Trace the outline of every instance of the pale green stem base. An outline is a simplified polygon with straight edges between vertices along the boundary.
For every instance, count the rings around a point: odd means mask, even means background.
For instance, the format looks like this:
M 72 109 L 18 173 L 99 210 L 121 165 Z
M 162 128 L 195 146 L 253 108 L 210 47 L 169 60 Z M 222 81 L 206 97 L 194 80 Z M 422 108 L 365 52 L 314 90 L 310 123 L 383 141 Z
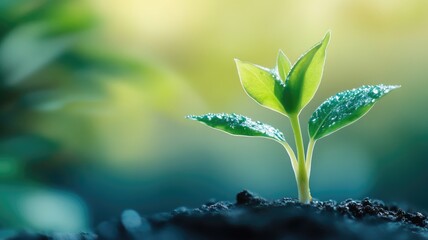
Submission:
M 309 203 L 312 199 L 310 192 L 309 183 L 309 177 L 307 173 L 305 162 L 305 158 L 303 141 L 300 124 L 299 118 L 297 114 L 289 117 L 290 119 L 295 138 L 295 142 L 297 151 L 298 165 L 298 173 L 296 177 L 299 197 L 299 201 L 303 203 Z
M 309 203 L 313 200 L 312 199 L 310 192 L 309 183 L 309 179 L 307 178 L 306 171 L 303 171 L 306 173 L 300 173 L 297 178 L 298 178 L 297 184 L 298 188 L 299 201 L 302 203 L 308 204 Z

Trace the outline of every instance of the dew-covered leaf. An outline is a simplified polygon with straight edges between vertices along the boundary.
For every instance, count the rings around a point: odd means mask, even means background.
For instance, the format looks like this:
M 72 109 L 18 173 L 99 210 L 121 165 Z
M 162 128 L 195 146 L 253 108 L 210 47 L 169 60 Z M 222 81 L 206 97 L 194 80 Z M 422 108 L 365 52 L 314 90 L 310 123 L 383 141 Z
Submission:
M 287 75 L 289 72 L 291 68 L 291 63 L 290 61 L 284 53 L 284 52 L 280 50 L 277 57 L 277 63 L 275 69 L 278 75 L 283 82 L 285 82 Z
M 297 62 L 293 65 L 287 77 L 285 85 L 284 99 L 282 101 L 284 107 L 288 114 L 297 114 L 308 104 L 315 94 L 320 84 L 323 72 L 326 54 L 325 51 L 330 39 L 330 32 L 327 32 L 323 40 L 299 58 Z
M 274 71 L 251 63 L 241 61 L 236 59 L 236 63 L 238 70 L 240 80 L 243 87 L 247 94 L 253 99 L 260 104 L 265 107 L 281 113 L 286 114 L 283 106 L 280 100 L 283 98 L 284 88 L 284 83 L 279 79 Z
M 309 133 L 311 138 L 315 140 L 319 139 L 328 135 L 356 121 L 368 112 L 378 100 L 392 90 L 401 87 L 399 86 L 378 85 L 374 86 L 364 86 L 354 89 L 341 92 L 329 98 L 317 108 L 315 112 L 312 115 L 309 121 Z
M 285 140 L 282 132 L 275 128 L 267 124 L 262 123 L 258 121 L 254 121 L 249 118 L 248 117 L 236 114 L 230 114 L 220 113 L 216 114 L 210 113 L 205 115 L 197 116 L 193 115 L 187 116 L 188 119 L 195 120 L 203 123 L 211 127 L 233 135 L 244 136 L 255 136 L 269 138 L 281 142 L 285 142 Z

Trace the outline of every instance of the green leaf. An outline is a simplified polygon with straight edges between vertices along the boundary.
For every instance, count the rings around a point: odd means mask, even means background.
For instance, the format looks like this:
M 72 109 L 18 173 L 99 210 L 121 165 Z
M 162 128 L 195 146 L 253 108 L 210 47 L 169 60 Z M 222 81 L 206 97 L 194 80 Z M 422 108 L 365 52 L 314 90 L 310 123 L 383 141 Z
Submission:
M 363 86 L 359 88 L 341 92 L 331 97 L 321 104 L 312 115 L 309 121 L 309 134 L 312 139 L 316 140 L 326 136 L 356 121 L 367 113 L 379 99 L 392 90 L 399 88 L 400 86 L 375 85 L 377 86 Z
M 285 86 L 284 98 L 282 102 L 284 107 L 288 114 L 299 114 L 302 109 L 308 104 L 315 94 L 321 81 L 325 62 L 326 52 L 325 51 L 330 39 L 330 32 L 327 32 L 323 40 L 299 58 L 299 59 L 292 67 L 286 79 Z
M 277 74 L 281 79 L 284 83 L 289 72 L 291 68 L 291 63 L 290 61 L 284 53 L 284 52 L 280 50 L 277 57 L 277 66 L 276 64 L 275 70 Z
M 237 59 L 235 59 L 238 70 L 240 80 L 243 87 L 247 94 L 253 99 L 260 104 L 265 107 L 283 114 L 287 114 L 281 102 L 282 97 L 283 99 L 284 88 L 284 84 L 277 76 L 274 71 L 251 63 L 241 61 Z
M 247 117 L 241 115 L 235 114 L 227 114 L 221 113 L 217 114 L 209 113 L 204 115 L 198 116 L 192 115 L 185 117 L 189 119 L 198 121 L 203 123 L 211 127 L 233 135 L 244 136 L 255 136 L 269 138 L 281 142 L 286 142 L 282 132 L 275 128 L 269 125 L 262 123 L 258 121 L 256 122 Z

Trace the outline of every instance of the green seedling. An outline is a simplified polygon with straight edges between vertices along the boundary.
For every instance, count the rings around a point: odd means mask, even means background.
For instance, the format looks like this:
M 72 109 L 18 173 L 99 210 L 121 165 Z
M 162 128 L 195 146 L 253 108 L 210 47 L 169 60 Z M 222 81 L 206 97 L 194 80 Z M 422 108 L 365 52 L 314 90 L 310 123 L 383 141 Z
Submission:
M 233 135 L 263 137 L 273 140 L 281 144 L 289 155 L 297 183 L 299 200 L 303 203 L 309 203 L 312 198 L 310 193 L 309 182 L 311 170 L 312 155 L 315 144 L 318 140 L 356 121 L 367 113 L 377 101 L 391 91 L 401 86 L 383 85 L 366 86 L 341 92 L 329 98 L 318 107 L 308 121 L 309 142 L 305 153 L 299 116 L 302 110 L 313 98 L 321 82 L 326 56 L 326 49 L 330 39 L 329 31 L 322 40 L 299 58 L 293 66 L 284 53 L 279 51 L 275 68 L 270 69 L 235 59 L 241 83 L 245 91 L 251 98 L 264 107 L 280 113 L 289 118 L 293 130 L 297 156 L 292 148 L 286 141 L 282 132 L 271 126 L 238 114 L 215 114 L 211 113 L 199 116 L 191 115 L 186 118 L 201 122 L 211 127 Z

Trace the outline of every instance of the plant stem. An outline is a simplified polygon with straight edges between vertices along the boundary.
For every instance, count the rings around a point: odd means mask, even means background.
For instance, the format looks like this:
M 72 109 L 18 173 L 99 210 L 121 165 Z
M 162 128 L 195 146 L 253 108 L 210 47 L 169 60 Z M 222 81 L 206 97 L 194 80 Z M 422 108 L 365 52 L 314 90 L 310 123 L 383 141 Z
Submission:
M 295 154 L 293 150 L 290 145 L 286 142 L 280 142 L 286 150 L 290 158 L 293 170 L 294 173 L 296 177 L 296 181 L 297 181 L 298 167 L 298 162 Z
M 316 142 L 317 141 L 311 138 L 309 142 L 307 151 L 306 156 L 306 168 L 308 179 L 310 179 L 311 170 L 311 166 L 313 151 Z
M 290 120 L 294 134 L 295 138 L 295 143 L 298 155 L 298 173 L 296 177 L 298 189 L 299 201 L 303 203 L 309 203 L 312 199 L 310 193 L 309 184 L 309 180 L 306 169 L 305 162 L 304 147 L 302 135 L 299 118 L 298 114 L 290 115 Z

